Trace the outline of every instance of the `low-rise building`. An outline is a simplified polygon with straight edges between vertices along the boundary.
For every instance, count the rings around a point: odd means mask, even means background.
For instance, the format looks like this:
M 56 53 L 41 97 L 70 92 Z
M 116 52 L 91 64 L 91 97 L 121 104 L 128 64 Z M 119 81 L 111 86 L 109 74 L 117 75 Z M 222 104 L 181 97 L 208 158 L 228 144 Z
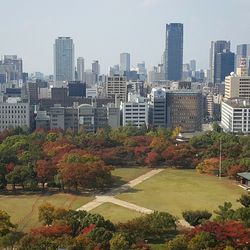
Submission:
M 0 105 L 0 131 L 1 131 L 12 128 L 23 127 L 29 128 L 30 126 L 30 108 L 29 103 L 25 103 L 21 101 L 21 98 L 8 98 L 6 102 L 1 102 Z

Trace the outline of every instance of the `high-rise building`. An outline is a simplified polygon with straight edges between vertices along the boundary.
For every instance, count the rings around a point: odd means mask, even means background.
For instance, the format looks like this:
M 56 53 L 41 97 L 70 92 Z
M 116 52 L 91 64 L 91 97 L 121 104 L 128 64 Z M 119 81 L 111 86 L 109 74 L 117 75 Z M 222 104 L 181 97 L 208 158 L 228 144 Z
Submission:
M 215 42 L 213 41 L 211 42 L 209 63 L 210 65 L 210 74 L 211 74 L 210 78 L 213 84 L 218 83 L 224 81 L 224 77 L 228 75 L 233 71 L 234 71 L 234 66 L 232 69 L 232 66 L 234 54 L 230 52 L 230 41 L 228 41 L 220 40 Z
M 74 51 L 74 45 L 73 40 L 69 37 L 59 37 L 55 40 L 54 49 L 54 80 L 57 81 L 73 81 L 75 76 L 75 72 Z
M 82 57 L 78 57 L 77 60 L 77 80 L 81 82 L 84 82 L 84 70 L 85 72 L 84 58 Z
M 238 45 L 237 48 L 236 57 L 235 68 L 238 68 L 240 65 L 242 57 L 243 58 L 249 59 L 250 57 L 250 44 L 240 44 L 242 45 Z
M 23 80 L 23 68 L 22 59 L 17 57 L 17 55 L 5 55 L 3 58 L 3 60 L 0 60 L 0 83 L 8 83 L 6 82 L 14 81 L 19 82 Z
M 217 53 L 216 58 L 215 77 L 215 83 L 220 83 L 225 81 L 225 77 L 229 75 L 232 72 L 234 72 L 234 68 L 235 54 L 229 51 L 225 51 L 227 52 Z
M 125 72 L 131 71 L 130 70 L 130 54 L 128 53 L 121 53 L 120 56 L 120 70 L 122 74 Z
M 192 59 L 194 60 L 190 60 L 190 70 L 192 71 L 196 71 L 196 60 Z
M 179 23 L 171 23 L 166 25 L 166 36 L 165 49 L 163 57 L 164 70 L 165 74 L 165 80 L 181 80 L 182 78 L 183 56 L 183 24 Z
M 98 80 L 100 73 L 100 65 L 98 60 L 94 60 L 92 63 L 92 71 L 94 78 L 94 83 L 97 83 L 98 81 Z

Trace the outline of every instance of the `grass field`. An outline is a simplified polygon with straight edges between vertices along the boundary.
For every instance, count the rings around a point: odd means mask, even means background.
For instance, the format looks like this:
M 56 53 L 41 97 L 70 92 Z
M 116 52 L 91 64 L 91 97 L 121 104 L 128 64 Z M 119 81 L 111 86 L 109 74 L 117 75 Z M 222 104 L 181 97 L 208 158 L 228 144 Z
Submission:
M 244 191 L 236 185 L 233 181 L 225 179 L 220 180 L 216 177 L 212 176 L 200 175 L 192 170 L 174 170 L 168 169 L 146 181 L 140 184 L 133 189 L 117 196 L 117 198 L 151 209 L 168 212 L 176 216 L 181 217 L 181 213 L 185 210 L 206 209 L 211 212 L 213 212 L 220 205 L 224 203 L 224 201 L 228 201 L 232 202 L 235 208 L 240 205 L 235 201 Z
M 6 211 L 11 217 L 11 222 L 18 224 L 18 229 L 20 230 L 29 231 L 33 227 L 39 226 L 40 224 L 38 220 L 38 207 L 43 204 L 47 202 L 57 207 L 62 207 L 68 209 L 76 209 L 80 207 L 93 199 L 90 197 L 79 196 L 68 194 L 54 194 L 52 195 L 10 195 L 6 196 L 4 195 L 0 195 L 0 209 Z
M 126 183 L 146 173 L 150 171 L 150 169 L 145 167 L 143 168 L 117 168 L 112 171 L 112 174 L 114 178 L 115 182 L 115 186 L 118 186 Z
M 143 214 L 136 212 L 111 203 L 104 203 L 104 204 L 91 211 L 91 213 L 95 213 L 100 214 L 105 217 L 105 218 L 110 220 L 114 223 L 123 222 L 127 222 L 125 221 L 131 220 L 135 218 L 143 215 Z

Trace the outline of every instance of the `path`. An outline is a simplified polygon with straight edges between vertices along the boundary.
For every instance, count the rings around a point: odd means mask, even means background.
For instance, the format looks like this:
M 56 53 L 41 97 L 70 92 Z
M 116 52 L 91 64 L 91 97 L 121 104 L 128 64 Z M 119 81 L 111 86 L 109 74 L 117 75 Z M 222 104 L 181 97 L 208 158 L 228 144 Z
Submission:
M 132 188 L 146 180 L 163 171 L 163 169 L 155 169 L 125 184 L 117 188 L 114 188 L 102 195 L 97 195 L 94 200 L 88 203 L 77 209 L 77 211 L 80 210 L 84 210 L 88 212 L 92 210 L 105 203 L 112 203 L 144 214 L 150 214 L 154 212 L 153 210 L 143 207 L 124 201 L 121 200 L 114 197 L 115 196 Z M 184 220 L 178 220 L 177 225 L 179 225 L 184 227 L 193 228 Z
M 102 195 L 95 196 L 95 200 L 94 200 L 88 203 L 77 209 L 78 210 L 83 210 L 87 211 L 87 212 L 92 210 L 106 202 L 117 204 L 119 203 L 119 205 L 136 211 L 140 211 L 143 213 L 149 213 L 149 211 L 153 212 L 153 211 L 146 208 L 140 207 L 136 205 L 126 202 L 124 202 L 113 197 L 115 196 L 130 189 L 146 180 L 163 171 L 163 169 L 154 169 L 156 170 L 152 170 L 141 176 L 140 176 L 133 180 L 117 188 L 114 188 Z

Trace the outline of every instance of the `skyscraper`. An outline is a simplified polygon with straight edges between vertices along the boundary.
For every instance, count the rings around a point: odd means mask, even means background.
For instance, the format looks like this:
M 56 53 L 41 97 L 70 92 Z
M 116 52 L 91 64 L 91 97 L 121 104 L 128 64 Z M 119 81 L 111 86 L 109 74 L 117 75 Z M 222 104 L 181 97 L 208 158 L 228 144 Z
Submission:
M 92 63 L 92 70 L 94 81 L 95 84 L 96 82 L 97 84 L 98 80 L 100 73 L 100 65 L 98 60 L 94 60 Z
M 168 80 L 181 80 L 182 76 L 183 58 L 183 24 L 179 23 L 169 23 L 171 24 L 166 24 L 166 44 L 164 53 L 163 57 L 163 61 L 165 74 L 165 79 Z
M 121 53 L 120 56 L 120 70 L 122 73 L 130 71 L 130 54 L 128 53 Z
M 215 42 L 213 41 L 211 42 L 210 55 L 210 59 L 209 65 L 210 63 L 210 69 L 211 79 L 212 83 L 219 83 L 222 81 L 224 81 L 224 79 L 221 79 L 221 75 L 219 75 L 221 70 L 217 67 L 220 67 L 224 65 L 222 64 L 220 64 L 217 66 L 217 59 L 223 57 L 223 55 L 219 56 L 216 56 L 220 53 L 225 53 L 230 52 L 230 41 L 228 41 L 220 40 Z M 232 72 L 226 72 L 226 75 L 228 75 Z M 233 71 L 233 70 L 234 69 L 230 70 Z M 228 56 L 229 58 L 229 55 Z
M 84 73 L 85 69 L 84 62 L 84 58 L 82 57 L 78 57 L 77 60 L 77 77 L 78 79 L 76 80 L 83 82 L 84 82 Z
M 73 81 L 74 79 L 74 72 L 75 74 L 74 67 L 75 67 L 74 60 L 74 45 L 73 40 L 69 37 L 59 37 L 55 40 L 54 49 L 54 80 L 57 81 Z

